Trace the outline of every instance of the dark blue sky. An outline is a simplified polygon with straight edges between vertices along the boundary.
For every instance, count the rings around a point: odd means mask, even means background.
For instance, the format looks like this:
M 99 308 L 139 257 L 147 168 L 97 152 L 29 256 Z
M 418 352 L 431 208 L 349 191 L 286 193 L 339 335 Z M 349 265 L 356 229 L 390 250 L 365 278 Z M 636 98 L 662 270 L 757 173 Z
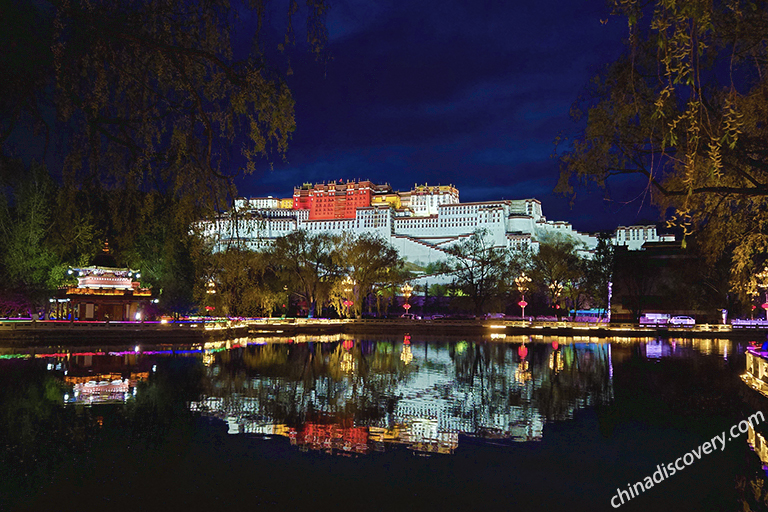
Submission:
M 334 0 L 328 15 L 330 60 L 324 65 L 297 51 L 292 58 L 293 75 L 288 79 L 295 95 L 297 127 L 284 162 L 275 162 L 273 171 L 259 171 L 238 184 L 242 196 L 290 196 L 296 184 L 344 179 L 365 179 L 390 183 L 394 189 L 408 190 L 416 183 L 453 184 L 459 188 L 462 202 L 534 197 L 542 201 L 545 215 L 552 220 L 568 220 L 580 231 L 610 230 L 620 224 L 658 221 L 658 215 L 628 191 L 612 190 L 614 201 L 604 201 L 602 191 L 580 190 L 575 207 L 569 206 L 569 199 L 552 193 L 559 174 L 559 162 L 552 157 L 555 137 L 574 134 L 579 128 L 568 116 L 572 104 L 600 66 L 618 57 L 627 31 L 626 21 L 610 15 L 604 0 L 540 0 L 536 2 L 456 1 Z

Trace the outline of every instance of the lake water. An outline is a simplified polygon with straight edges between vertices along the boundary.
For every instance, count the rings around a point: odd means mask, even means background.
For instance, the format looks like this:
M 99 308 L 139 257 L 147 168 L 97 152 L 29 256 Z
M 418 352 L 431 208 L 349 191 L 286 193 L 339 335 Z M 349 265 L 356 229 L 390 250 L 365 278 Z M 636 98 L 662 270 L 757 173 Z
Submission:
M 768 488 L 763 464 L 742 433 L 694 461 L 672 476 L 668 473 L 638 495 L 617 494 L 721 434 L 763 407 L 741 381 L 747 343 L 724 340 L 587 339 L 552 337 L 437 338 L 401 335 L 396 337 L 241 339 L 198 346 L 141 346 L 127 340 L 123 348 L 0 350 L 0 510 L 548 510 L 614 510 L 610 500 L 622 510 L 735 510 L 767 510 Z

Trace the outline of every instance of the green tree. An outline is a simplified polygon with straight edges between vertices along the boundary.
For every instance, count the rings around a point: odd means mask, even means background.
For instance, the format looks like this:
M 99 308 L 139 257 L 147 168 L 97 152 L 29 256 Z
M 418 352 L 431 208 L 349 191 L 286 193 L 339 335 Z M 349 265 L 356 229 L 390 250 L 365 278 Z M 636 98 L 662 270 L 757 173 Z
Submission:
M 539 250 L 532 257 L 532 268 L 531 275 L 534 285 L 538 285 L 542 292 L 549 297 L 550 304 L 554 307 L 559 307 L 560 300 L 566 292 L 571 295 L 572 300 L 578 302 L 581 291 L 581 283 L 583 276 L 581 259 L 577 252 L 578 242 L 571 237 L 559 234 L 554 234 L 540 241 Z
M 339 251 L 340 264 L 346 268 L 346 274 L 354 281 L 355 299 L 353 306 L 355 317 L 360 318 L 363 310 L 363 303 L 376 289 L 386 287 L 390 282 L 393 275 L 403 268 L 403 261 L 396 250 L 384 239 L 374 235 L 364 234 L 356 237 L 347 236 L 343 239 Z
M 64 167 L 52 170 L 75 184 L 92 179 L 112 188 L 132 190 L 158 190 L 177 197 L 186 196 L 211 206 L 223 206 L 226 195 L 233 194 L 233 177 L 255 171 L 258 159 L 284 153 L 294 127 L 294 102 L 283 76 L 291 71 L 285 48 L 294 44 L 293 24 L 306 20 L 308 47 L 318 55 L 325 41 L 324 18 L 327 8 L 323 0 L 308 0 L 304 16 L 294 0 L 287 2 L 283 26 L 285 37 L 272 41 L 280 17 L 265 0 L 246 1 L 168 2 L 164 0 L 88 1 L 77 0 L 69 2 L 5 2 L 0 34 L 7 50 L 0 58 L 4 79 L 0 85 L 0 154 L 7 154 L 26 137 L 25 150 L 39 150 L 39 158 L 54 150 Z M 231 165 L 231 147 L 238 146 L 245 165 Z M 29 133 L 40 134 L 34 144 L 28 142 Z
M 615 3 L 615 14 L 628 19 L 629 33 L 627 52 L 607 67 L 593 82 L 571 111 L 577 121 L 587 120 L 582 131 L 570 141 L 561 156 L 562 170 L 558 189 L 569 194 L 577 183 L 595 182 L 603 186 L 615 177 L 626 185 L 628 176 L 641 178 L 633 183 L 646 190 L 663 213 L 670 212 L 668 222 L 682 229 L 685 238 L 696 232 L 710 262 L 731 254 L 733 286 L 741 289 L 760 268 L 757 260 L 768 251 L 768 119 L 768 75 L 765 71 L 768 49 L 763 37 L 768 29 L 768 3 L 759 0 L 736 3 L 687 0 L 643 2 L 630 0 Z
M 60 190 L 48 197 L 49 212 L 42 245 L 21 244 L 22 233 L 14 218 L 2 219 L 2 227 L 14 227 L 16 242 L 6 229 L 0 275 L 25 295 L 24 287 L 39 289 L 44 277 L 32 273 L 59 266 L 50 279 L 58 279 L 68 264 L 86 265 L 107 238 L 119 262 L 142 268 L 146 283 L 161 289 L 166 307 L 188 309 L 195 281 L 190 276 L 207 270 L 194 268 L 195 259 L 204 260 L 188 233 L 190 224 L 223 208 L 236 193 L 234 178 L 257 171 L 260 161 L 283 157 L 294 128 L 294 102 L 284 77 L 291 73 L 289 53 L 296 40 L 293 27 L 301 24 L 307 28 L 306 46 L 320 58 L 326 37 L 324 19 L 327 8 L 324 0 L 310 0 L 301 6 L 294 0 L 285 3 L 286 12 L 264 0 L 219 0 L 185 3 L 152 0 L 4 2 L 0 22 L 0 41 L 7 50 L 0 53 L 0 185 L 9 187 L 5 177 L 16 172 L 12 155 L 22 154 L 40 161 L 57 162 L 48 170 Z M 24 194 L 14 185 L 0 192 L 0 215 L 17 215 L 15 195 Z M 35 215 L 26 237 L 43 226 Z M 10 280 L 8 272 L 26 278 Z
M 213 255 L 212 261 L 214 268 L 209 278 L 214 285 L 210 287 L 206 286 L 206 302 L 214 306 L 218 314 L 232 316 L 271 316 L 280 301 L 285 299 L 285 292 L 271 260 L 273 254 L 266 251 L 253 251 L 236 248 L 231 248 Z
M 343 274 L 337 249 L 339 244 L 339 238 L 326 233 L 314 234 L 310 233 L 305 230 L 298 230 L 276 240 L 272 250 L 271 257 L 277 262 L 279 275 L 285 280 L 290 291 L 306 301 L 310 318 L 315 316 L 318 311 L 318 306 L 322 307 L 328 298 L 335 283 Z
M 52 246 L 51 235 L 54 222 L 56 187 L 43 166 L 35 164 L 28 168 L 17 161 L 0 165 L 0 201 L 0 286 L 5 294 L 11 294 L 19 304 L 28 309 L 44 307 L 50 294 L 64 281 L 66 267 Z
M 508 254 L 506 248 L 496 247 L 489 238 L 486 230 L 478 230 L 469 237 L 450 246 L 445 251 L 453 257 L 447 264 L 454 276 L 456 285 L 471 301 L 475 315 L 479 316 L 483 314 L 486 305 L 493 299 L 502 296 L 506 290 L 509 269 Z

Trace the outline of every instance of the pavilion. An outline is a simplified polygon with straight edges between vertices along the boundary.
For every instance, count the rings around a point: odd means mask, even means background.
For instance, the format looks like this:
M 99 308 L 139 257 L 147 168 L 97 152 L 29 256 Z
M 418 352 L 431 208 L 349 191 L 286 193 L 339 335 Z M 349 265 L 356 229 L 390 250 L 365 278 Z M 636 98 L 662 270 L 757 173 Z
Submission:
M 48 317 L 54 319 L 112 321 L 124 321 L 143 320 L 147 306 L 153 301 L 152 290 L 145 288 L 141 288 L 138 280 L 141 276 L 140 271 L 118 266 L 116 261 L 109 251 L 108 243 L 106 243 L 103 251 L 94 258 L 91 266 L 83 268 L 69 268 L 68 274 L 77 278 L 78 284 L 61 290 L 57 297 L 51 300 Z

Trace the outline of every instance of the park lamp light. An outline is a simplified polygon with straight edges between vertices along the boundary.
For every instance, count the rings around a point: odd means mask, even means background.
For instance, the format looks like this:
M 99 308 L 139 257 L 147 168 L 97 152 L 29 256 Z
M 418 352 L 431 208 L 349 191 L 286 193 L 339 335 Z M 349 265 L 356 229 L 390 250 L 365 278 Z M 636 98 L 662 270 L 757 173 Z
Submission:
M 350 299 L 350 295 L 353 290 L 356 283 L 354 279 L 352 279 L 349 275 L 342 281 L 343 289 L 345 295 L 345 299 L 342 304 L 346 307 L 346 313 L 349 317 L 349 308 L 355 303 Z
M 563 284 L 558 282 L 554 282 L 549 285 L 549 287 L 552 293 L 553 301 L 555 304 L 555 308 L 559 308 L 559 305 L 557 303 L 560 296 L 563 290 Z
M 768 265 L 763 270 L 755 275 L 757 282 L 757 288 L 763 288 L 765 291 L 765 302 L 760 306 L 765 310 L 766 314 L 766 320 L 768 320 Z M 754 295 L 758 295 L 759 292 L 756 289 Z
M 409 299 L 412 293 L 413 288 L 410 284 L 406 282 L 405 284 L 401 286 L 401 291 L 405 299 L 405 302 L 403 306 L 407 313 L 410 310 L 411 306 L 409 303 Z
M 524 294 L 528 289 L 528 285 L 531 283 L 532 279 L 523 272 L 515 280 L 518 290 L 521 294 L 521 300 L 517 303 L 521 308 L 521 315 L 525 320 L 525 308 L 528 304 L 525 300 Z
M 523 272 L 514 280 L 519 292 L 524 295 L 524 294 L 528 289 L 529 284 L 531 283 L 532 279 Z

